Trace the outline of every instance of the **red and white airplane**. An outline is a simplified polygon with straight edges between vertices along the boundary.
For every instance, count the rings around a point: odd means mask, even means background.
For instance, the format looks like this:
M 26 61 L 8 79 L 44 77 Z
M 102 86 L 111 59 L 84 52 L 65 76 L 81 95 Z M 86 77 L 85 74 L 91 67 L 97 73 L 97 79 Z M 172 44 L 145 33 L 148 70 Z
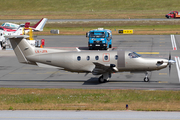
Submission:
M 0 26 L 0 30 L 8 32 L 15 32 L 20 26 L 23 27 L 23 25 L 27 27 L 28 26 L 30 28 L 32 28 L 32 30 L 37 31 L 43 31 L 43 28 L 47 20 L 47 18 L 42 18 L 41 20 L 34 25 L 32 26 L 30 26 L 30 22 L 26 22 L 25 25 L 23 24 L 20 25 L 12 23 L 7 23 L 7 22 L 3 24 Z
M 43 27 L 45 26 L 47 19 L 48 18 L 42 18 L 39 22 L 32 26 L 30 26 L 30 22 L 26 22 L 25 24 L 18 25 L 18 28 L 12 27 L 14 25 L 15 27 L 15 24 L 11 23 L 10 22 L 8 26 L 7 23 L 3 24 L 3 26 L 0 26 L 0 50 L 2 46 L 3 49 L 4 47 L 5 49 L 6 40 L 4 36 L 17 35 L 22 35 L 23 33 L 24 32 L 25 32 L 26 35 L 30 30 L 29 28 L 30 28 L 34 31 L 43 31 Z M 22 30 L 24 29 L 24 31 Z

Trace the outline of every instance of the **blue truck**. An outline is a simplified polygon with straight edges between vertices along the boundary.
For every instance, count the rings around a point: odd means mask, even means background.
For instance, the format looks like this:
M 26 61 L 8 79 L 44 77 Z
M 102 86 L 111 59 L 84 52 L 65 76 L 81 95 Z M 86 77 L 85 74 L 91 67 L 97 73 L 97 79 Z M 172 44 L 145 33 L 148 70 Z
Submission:
M 98 50 L 102 49 L 107 50 L 107 49 L 112 47 L 112 34 L 111 30 L 100 28 L 92 30 L 90 30 L 90 31 L 86 33 L 86 37 L 88 37 L 88 46 L 89 50 L 98 49 Z

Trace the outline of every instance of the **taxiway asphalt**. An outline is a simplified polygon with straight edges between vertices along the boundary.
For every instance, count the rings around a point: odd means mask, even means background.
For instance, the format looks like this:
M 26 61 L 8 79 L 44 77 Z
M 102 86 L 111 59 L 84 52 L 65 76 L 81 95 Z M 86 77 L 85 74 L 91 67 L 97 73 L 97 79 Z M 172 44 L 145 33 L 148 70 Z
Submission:
M 131 111 L 127 110 L 129 111 L 59 111 L 61 110 L 53 111 L 55 110 L 50 111 L 40 110 L 42 111 L 37 110 L 33 111 L 25 110 L 21 111 L 17 110 L 16 111 L 12 111 L 8 110 L 10 111 L 0 111 L 0 119 L 7 120 L 21 120 L 19 119 L 28 120 L 42 120 L 46 119 L 51 120 L 58 120 L 56 119 L 65 120 L 180 120 L 179 112 L 155 112 Z
M 55 69 L 41 68 L 32 65 L 20 64 L 15 56 L 14 52 L 11 50 L 0 51 L 0 87 L 8 87 L 31 88 L 72 88 L 95 89 L 143 89 L 154 90 L 158 89 L 167 90 L 180 90 L 180 75 L 179 68 L 180 64 L 179 59 L 180 54 L 179 49 L 180 44 L 178 40 L 180 39 L 180 35 L 119 35 L 113 35 L 113 48 L 118 49 L 129 50 L 141 53 L 143 56 L 152 57 L 156 57 L 169 58 L 169 52 L 171 53 L 172 59 L 177 61 L 176 64 L 172 65 L 171 73 L 169 76 L 169 68 L 166 68 L 159 71 L 154 71 L 149 73 L 150 82 L 146 83 L 143 80 L 145 74 L 131 74 L 126 72 L 113 74 L 109 82 L 101 84 L 98 81 L 97 77 L 90 74 L 84 76 L 85 74 L 72 73 L 70 72 Z M 79 47 L 79 49 L 83 50 L 87 50 L 88 39 L 84 36 L 72 36 L 37 36 L 37 39 L 45 39 L 45 47 L 49 48 L 60 49 L 67 49 L 76 50 L 75 47 Z

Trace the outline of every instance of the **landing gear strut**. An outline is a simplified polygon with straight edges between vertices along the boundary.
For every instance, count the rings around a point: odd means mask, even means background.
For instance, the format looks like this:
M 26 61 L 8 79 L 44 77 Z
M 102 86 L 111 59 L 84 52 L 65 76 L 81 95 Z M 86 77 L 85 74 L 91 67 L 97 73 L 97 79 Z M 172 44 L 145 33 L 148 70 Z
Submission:
M 148 73 L 147 71 L 145 74 L 144 82 L 149 82 Z

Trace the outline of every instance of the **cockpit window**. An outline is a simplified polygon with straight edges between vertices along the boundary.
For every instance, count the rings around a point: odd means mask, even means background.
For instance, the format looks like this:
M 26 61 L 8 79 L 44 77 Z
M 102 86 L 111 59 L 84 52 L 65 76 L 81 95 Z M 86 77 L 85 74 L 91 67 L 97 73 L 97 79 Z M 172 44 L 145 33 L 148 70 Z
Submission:
M 10 27 L 10 24 L 9 24 L 4 25 Z
M 129 53 L 128 56 L 131 58 L 137 58 L 142 56 L 138 54 L 135 52 L 131 52 L 133 53 Z

